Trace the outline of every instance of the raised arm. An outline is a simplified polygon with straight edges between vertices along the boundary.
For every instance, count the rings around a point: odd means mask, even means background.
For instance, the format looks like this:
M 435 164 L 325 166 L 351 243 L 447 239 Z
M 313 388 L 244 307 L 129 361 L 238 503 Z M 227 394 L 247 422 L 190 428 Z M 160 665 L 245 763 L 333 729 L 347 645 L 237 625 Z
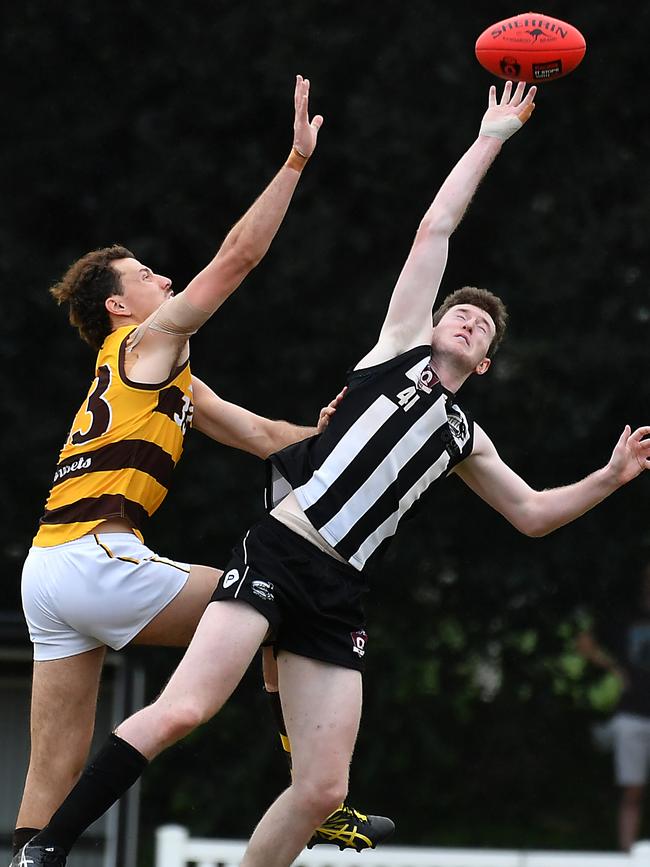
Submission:
M 192 379 L 194 406 L 193 427 L 218 442 L 247 452 L 261 458 L 265 458 L 288 445 L 318 434 L 327 426 L 331 417 L 343 396 L 343 391 L 320 411 L 318 423 L 315 427 L 297 425 L 285 421 L 268 419 L 218 397 L 213 390 L 194 375 Z
M 359 363 L 359 367 L 380 363 L 415 346 L 430 342 L 432 326 L 432 309 L 446 265 L 449 239 L 461 220 L 481 180 L 500 151 L 504 141 L 520 129 L 533 111 L 536 88 L 532 86 L 524 98 L 525 83 L 519 83 L 513 95 L 511 82 L 506 82 L 499 104 L 496 97 L 496 89 L 493 85 L 489 90 L 488 108 L 483 117 L 478 137 L 448 175 L 420 223 L 411 249 L 395 286 L 377 344 Z
M 138 359 L 129 376 L 143 382 L 158 382 L 165 378 L 184 350 L 187 339 L 201 327 L 239 285 L 247 275 L 264 257 L 284 218 L 303 169 L 314 150 L 323 118 L 317 114 L 310 122 L 308 113 L 309 81 L 297 75 L 294 97 L 294 125 L 293 144 L 289 157 L 266 189 L 230 231 L 212 261 L 192 279 L 184 291 L 164 302 L 158 310 L 139 326 L 131 341 L 131 349 L 138 345 Z
M 581 516 L 622 486 L 650 467 L 650 439 L 643 439 L 650 435 L 650 427 L 641 427 L 633 432 L 626 426 L 618 441 L 606 466 L 577 482 L 570 485 L 539 491 L 533 489 L 500 458 L 494 445 L 485 432 L 476 424 L 475 429 L 475 444 L 471 455 L 455 467 L 455 471 L 466 484 L 486 502 L 505 517 L 516 529 L 529 536 L 538 537 L 546 535 Z
M 318 132 L 323 122 L 322 116 L 316 115 L 310 123 L 308 114 L 309 80 L 297 75 L 294 97 L 294 135 L 292 149 L 286 162 L 263 193 L 229 232 L 215 257 L 189 284 L 180 298 L 210 316 L 238 286 L 244 278 L 261 260 L 267 251 L 283 220 L 298 182 L 301 172 L 316 146 Z

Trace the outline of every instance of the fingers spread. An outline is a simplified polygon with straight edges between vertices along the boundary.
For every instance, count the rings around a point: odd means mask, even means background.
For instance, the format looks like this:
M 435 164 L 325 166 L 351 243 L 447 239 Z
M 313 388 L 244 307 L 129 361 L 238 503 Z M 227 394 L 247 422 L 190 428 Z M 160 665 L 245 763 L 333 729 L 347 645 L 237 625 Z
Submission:
M 525 87 L 525 82 L 520 81 L 517 85 L 516 89 L 511 101 L 511 105 L 515 106 L 519 105 L 522 99 L 523 94 Z
M 505 84 L 501 99 L 499 104 L 503 106 L 509 104 L 512 88 L 512 81 L 508 80 Z
M 529 90 L 524 99 L 522 104 L 528 104 L 532 102 L 537 92 L 537 87 L 534 85 L 532 85 Z

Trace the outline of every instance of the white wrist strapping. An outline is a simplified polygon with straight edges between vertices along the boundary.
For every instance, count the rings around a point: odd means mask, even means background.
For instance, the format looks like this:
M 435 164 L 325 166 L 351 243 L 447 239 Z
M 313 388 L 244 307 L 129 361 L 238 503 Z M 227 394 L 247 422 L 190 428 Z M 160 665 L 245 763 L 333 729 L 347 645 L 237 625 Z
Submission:
M 523 125 L 522 121 L 515 115 L 508 115 L 508 116 L 492 120 L 482 121 L 479 134 L 497 138 L 504 142 L 520 129 Z

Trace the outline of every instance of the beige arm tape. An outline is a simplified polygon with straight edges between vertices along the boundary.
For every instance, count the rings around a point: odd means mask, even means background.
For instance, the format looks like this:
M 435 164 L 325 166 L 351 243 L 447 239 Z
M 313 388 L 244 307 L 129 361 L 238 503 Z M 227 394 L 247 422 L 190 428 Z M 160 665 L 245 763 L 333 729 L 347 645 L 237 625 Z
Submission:
M 129 342 L 129 351 L 133 349 L 140 341 L 148 329 L 162 333 L 189 338 L 211 317 L 212 313 L 200 309 L 184 299 L 183 294 L 166 300 L 150 318 L 137 327 Z

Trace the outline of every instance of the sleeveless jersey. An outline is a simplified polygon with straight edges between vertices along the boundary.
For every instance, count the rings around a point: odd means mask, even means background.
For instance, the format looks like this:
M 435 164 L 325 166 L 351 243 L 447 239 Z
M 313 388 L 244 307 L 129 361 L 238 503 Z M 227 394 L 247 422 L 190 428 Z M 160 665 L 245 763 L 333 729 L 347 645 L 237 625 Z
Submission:
M 272 508 L 292 489 L 307 518 L 327 542 L 356 569 L 362 570 L 396 532 L 400 520 L 430 486 L 471 453 L 473 446 L 473 422 L 455 401 L 454 395 L 442 386 L 430 364 L 430 347 L 421 345 L 381 364 L 351 372 L 347 380 L 348 390 L 326 429 L 319 435 L 284 448 L 268 458 L 271 470 L 267 495 L 267 507 Z
M 164 383 L 152 385 L 132 383 L 126 375 L 124 365 L 127 339 L 134 327 L 126 326 L 116 330 L 107 337 L 97 356 L 95 377 L 84 403 L 76 414 L 68 437 L 61 451 L 44 513 L 34 540 L 35 546 L 48 547 L 78 538 L 109 518 L 126 518 L 142 540 L 141 529 L 147 518 L 160 506 L 167 492 L 173 470 L 182 453 L 185 433 L 190 425 L 193 413 L 191 375 L 188 361 L 176 368 Z

